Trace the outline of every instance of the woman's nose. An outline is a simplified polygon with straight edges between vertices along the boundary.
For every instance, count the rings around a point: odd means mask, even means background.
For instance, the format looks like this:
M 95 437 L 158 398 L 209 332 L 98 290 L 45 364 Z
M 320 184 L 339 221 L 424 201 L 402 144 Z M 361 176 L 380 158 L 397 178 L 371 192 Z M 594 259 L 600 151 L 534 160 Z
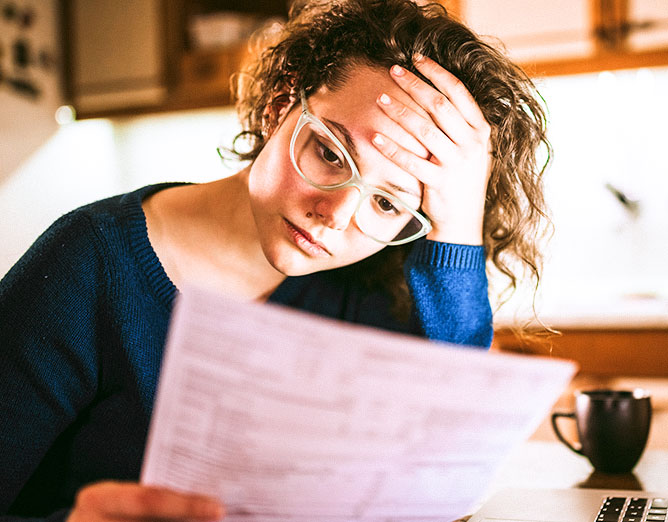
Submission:
M 345 230 L 348 226 L 353 216 L 359 200 L 360 195 L 359 190 L 353 187 L 344 188 L 321 194 L 315 203 L 314 210 L 316 215 L 326 227 L 338 230 Z

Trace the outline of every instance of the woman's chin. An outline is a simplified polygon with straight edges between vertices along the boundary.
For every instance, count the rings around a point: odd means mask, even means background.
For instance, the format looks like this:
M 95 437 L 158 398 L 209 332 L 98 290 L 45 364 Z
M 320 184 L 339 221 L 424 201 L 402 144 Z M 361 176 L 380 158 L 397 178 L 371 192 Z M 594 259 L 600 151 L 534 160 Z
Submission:
M 335 268 L 334 266 L 330 266 L 321 259 L 312 258 L 294 249 L 288 249 L 287 251 L 273 252 L 265 252 L 265 257 L 272 267 L 284 275 L 290 277 L 301 276 L 328 269 Z

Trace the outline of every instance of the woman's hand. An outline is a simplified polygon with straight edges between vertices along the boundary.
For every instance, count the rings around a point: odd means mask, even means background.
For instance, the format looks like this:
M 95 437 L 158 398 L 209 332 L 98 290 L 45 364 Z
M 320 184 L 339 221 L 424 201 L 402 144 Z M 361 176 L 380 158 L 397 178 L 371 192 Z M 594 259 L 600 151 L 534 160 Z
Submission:
M 100 482 L 81 489 L 77 496 L 75 505 L 66 522 L 144 522 L 149 520 L 172 521 L 218 521 L 224 517 L 224 509 L 219 501 L 203 496 L 181 493 L 162 488 L 153 487 L 127 482 Z
M 419 141 L 432 155 L 426 160 L 402 147 L 385 135 L 376 134 L 373 139 L 375 146 L 388 158 L 418 179 L 424 186 L 422 210 L 432 221 L 433 229 L 426 238 L 434 240 L 453 243 L 481 245 L 485 198 L 491 167 L 490 127 L 477 104 L 462 82 L 434 61 L 420 56 L 415 63 L 419 71 L 435 85 L 435 89 L 411 72 L 396 65 L 390 69 L 391 77 L 423 110 L 418 112 L 386 94 L 381 94 L 377 101 L 385 113 Z

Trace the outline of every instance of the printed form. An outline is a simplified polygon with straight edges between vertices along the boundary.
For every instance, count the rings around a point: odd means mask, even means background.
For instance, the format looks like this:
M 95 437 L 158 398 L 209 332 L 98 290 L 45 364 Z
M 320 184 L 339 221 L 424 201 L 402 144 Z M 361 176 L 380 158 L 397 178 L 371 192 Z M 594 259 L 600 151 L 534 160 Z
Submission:
M 239 302 L 190 286 L 178 297 L 170 328 L 142 471 L 142 482 L 219 497 L 227 508 L 226 521 L 332 521 L 449 521 L 469 513 L 483 495 L 504 459 L 535 430 L 571 379 L 576 367 L 568 362 L 484 352 L 338 322 L 273 305 Z

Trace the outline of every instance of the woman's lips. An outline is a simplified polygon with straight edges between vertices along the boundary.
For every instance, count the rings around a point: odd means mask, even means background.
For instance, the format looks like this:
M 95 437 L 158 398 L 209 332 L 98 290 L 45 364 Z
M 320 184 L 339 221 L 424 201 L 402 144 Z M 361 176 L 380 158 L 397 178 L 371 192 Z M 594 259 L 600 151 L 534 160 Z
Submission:
M 284 218 L 284 222 L 290 236 L 295 244 L 306 253 L 314 257 L 329 257 L 331 255 L 324 245 L 317 241 L 315 241 L 309 233 L 293 224 L 288 220 Z

